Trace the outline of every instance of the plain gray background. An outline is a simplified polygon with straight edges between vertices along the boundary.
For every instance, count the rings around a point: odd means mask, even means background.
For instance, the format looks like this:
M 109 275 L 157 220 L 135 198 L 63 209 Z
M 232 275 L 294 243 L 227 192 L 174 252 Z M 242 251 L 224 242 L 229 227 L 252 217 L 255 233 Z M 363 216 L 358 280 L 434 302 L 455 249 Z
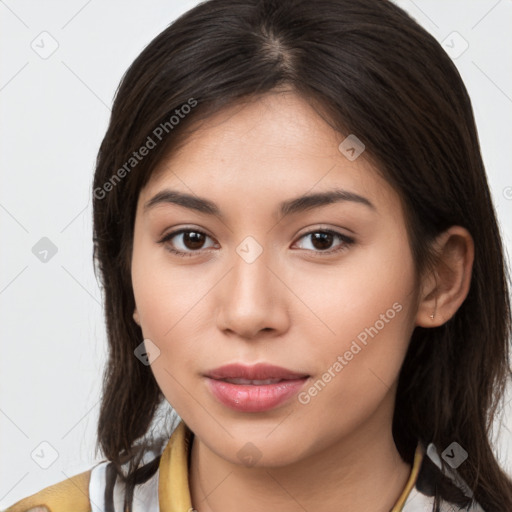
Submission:
M 106 343 L 100 291 L 93 272 L 91 216 L 92 179 L 96 153 L 107 126 L 112 98 L 122 75 L 141 50 L 175 18 L 198 1 L 154 0 L 148 2 L 83 0 L 45 2 L 0 0 L 0 104 L 2 120 L 0 127 L 2 185 L 0 189 L 0 219 L 1 225 L 0 274 L 1 353 L 0 364 L 0 508 L 76 473 L 87 470 L 95 463 L 94 444 Z M 512 131 L 512 1 L 508 0 L 399 0 L 395 1 L 439 40 L 454 59 L 472 98 L 484 160 L 508 252 L 512 243 Z M 502 463 L 512 475 L 512 416 L 508 402 L 504 419 L 496 423 L 496 449 Z

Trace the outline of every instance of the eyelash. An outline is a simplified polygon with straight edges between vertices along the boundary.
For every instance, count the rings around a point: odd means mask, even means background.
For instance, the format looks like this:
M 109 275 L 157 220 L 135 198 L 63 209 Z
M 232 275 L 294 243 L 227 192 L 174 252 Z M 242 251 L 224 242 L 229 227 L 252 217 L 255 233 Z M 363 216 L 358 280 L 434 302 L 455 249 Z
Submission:
M 309 235 L 319 233 L 327 233 L 339 238 L 343 243 L 341 244 L 335 249 L 323 251 L 312 251 L 313 253 L 321 256 L 326 255 L 332 255 L 345 250 L 356 241 L 354 239 L 336 231 L 329 229 L 316 229 L 303 234 L 299 239 L 299 240 Z M 160 244 L 164 244 L 179 234 L 192 232 L 201 234 L 211 238 L 208 234 L 199 229 L 183 228 L 182 229 L 166 234 L 162 239 L 157 242 Z M 180 251 L 168 246 L 165 248 L 170 252 L 181 257 L 191 257 L 202 251 L 200 249 L 195 251 Z M 309 251 L 309 249 L 304 249 Z

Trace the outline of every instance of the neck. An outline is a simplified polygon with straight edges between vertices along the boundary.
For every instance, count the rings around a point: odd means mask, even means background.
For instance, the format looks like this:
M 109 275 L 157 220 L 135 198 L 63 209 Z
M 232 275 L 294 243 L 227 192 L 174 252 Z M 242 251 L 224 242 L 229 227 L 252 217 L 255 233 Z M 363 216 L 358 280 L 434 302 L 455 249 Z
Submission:
M 322 512 L 339 511 L 364 512 L 389 512 L 400 496 L 409 478 L 411 467 L 401 459 L 393 439 L 390 426 L 386 430 L 382 424 L 382 418 L 376 418 L 363 426 L 358 427 L 352 434 L 339 439 L 326 449 L 288 465 L 275 467 L 244 467 L 220 458 L 195 436 L 191 449 L 189 481 L 193 508 L 201 512 L 238 512 L 242 507 L 245 512 L 266 512 L 271 509 L 283 512 L 302 512 L 307 509 Z

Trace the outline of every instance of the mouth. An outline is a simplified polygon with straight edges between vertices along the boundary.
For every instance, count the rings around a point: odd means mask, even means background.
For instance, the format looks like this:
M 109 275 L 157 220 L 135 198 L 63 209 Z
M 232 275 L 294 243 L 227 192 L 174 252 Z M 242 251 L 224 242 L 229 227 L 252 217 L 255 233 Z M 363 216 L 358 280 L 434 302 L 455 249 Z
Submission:
M 271 365 L 261 363 L 253 366 L 234 364 L 224 366 L 211 371 L 205 374 L 207 387 L 211 393 L 220 403 L 229 408 L 242 412 L 263 412 L 274 408 L 282 404 L 298 393 L 311 376 L 306 374 Z
M 233 363 L 215 369 L 208 372 L 205 376 L 218 380 L 246 380 L 255 382 L 269 380 L 277 381 L 284 380 L 291 380 L 310 376 L 309 375 L 266 363 L 260 363 L 253 365 L 246 365 L 238 363 Z
M 259 386 L 263 385 L 276 384 L 288 380 L 294 380 L 292 379 L 274 379 L 256 380 L 252 380 L 240 378 L 228 378 L 224 379 L 216 379 L 222 381 L 234 384 L 243 385 L 252 385 Z

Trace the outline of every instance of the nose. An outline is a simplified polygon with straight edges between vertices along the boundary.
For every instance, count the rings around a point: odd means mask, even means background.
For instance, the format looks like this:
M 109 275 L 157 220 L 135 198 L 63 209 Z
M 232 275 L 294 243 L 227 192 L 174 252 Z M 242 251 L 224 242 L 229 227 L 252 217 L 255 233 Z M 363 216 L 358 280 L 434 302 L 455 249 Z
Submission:
M 264 252 L 256 260 L 249 263 L 236 253 L 233 258 L 233 265 L 217 290 L 218 305 L 217 314 L 217 325 L 220 330 L 236 334 L 240 337 L 246 339 L 267 338 L 281 334 L 289 328 L 289 308 L 287 302 L 290 298 L 290 293 L 283 282 L 276 276 L 280 274 L 272 266 Z

